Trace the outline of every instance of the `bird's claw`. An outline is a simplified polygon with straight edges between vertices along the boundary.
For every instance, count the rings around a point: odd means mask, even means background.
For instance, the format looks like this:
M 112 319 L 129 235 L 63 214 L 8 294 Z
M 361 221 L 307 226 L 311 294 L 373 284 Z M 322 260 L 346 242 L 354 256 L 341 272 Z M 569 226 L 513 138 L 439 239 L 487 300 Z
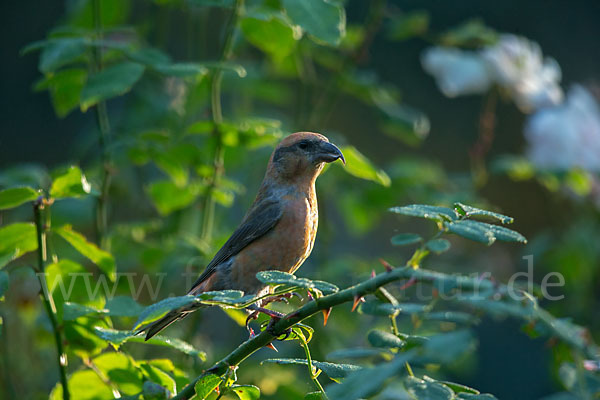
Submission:
M 269 334 L 277 338 L 275 339 L 279 341 L 284 341 L 289 337 L 292 332 L 292 331 L 291 327 L 282 332 L 278 332 L 274 331 L 274 325 L 282 318 L 278 317 L 271 317 L 271 321 L 270 319 L 268 326 L 267 324 L 266 330 Z M 283 335 L 286 335 L 282 338 L 279 338 Z

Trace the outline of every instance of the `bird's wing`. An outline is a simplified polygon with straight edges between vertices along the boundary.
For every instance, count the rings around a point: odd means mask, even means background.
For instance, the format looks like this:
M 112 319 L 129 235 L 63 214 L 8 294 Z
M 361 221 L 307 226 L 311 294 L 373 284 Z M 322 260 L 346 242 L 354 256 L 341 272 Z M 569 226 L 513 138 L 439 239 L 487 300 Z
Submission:
M 207 279 L 215 272 L 218 265 L 226 261 L 231 257 L 235 255 L 255 240 L 261 237 L 272 229 L 280 219 L 283 213 L 283 209 L 278 201 L 270 200 L 264 200 L 255 204 L 242 223 L 217 253 L 197 280 L 193 285 L 189 292 L 194 291 L 198 286 Z

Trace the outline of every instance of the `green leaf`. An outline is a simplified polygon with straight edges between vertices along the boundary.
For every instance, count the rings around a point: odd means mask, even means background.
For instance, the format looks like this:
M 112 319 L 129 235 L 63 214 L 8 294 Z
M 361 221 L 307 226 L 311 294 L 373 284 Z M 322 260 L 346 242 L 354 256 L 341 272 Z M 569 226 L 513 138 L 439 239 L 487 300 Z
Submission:
M 525 244 L 527 243 L 527 239 L 519 233 L 513 230 L 506 228 L 502 226 L 487 224 L 485 224 L 487 228 L 491 231 L 496 239 L 501 241 L 512 242 L 517 242 Z
M 426 305 L 410 303 L 401 303 L 397 304 L 385 303 L 377 300 L 375 301 L 369 301 L 362 303 L 359 307 L 359 312 L 370 315 L 388 316 L 400 313 L 413 314 L 421 313 L 427 310 L 427 306 Z
M 422 35 L 426 33 L 429 27 L 429 21 L 430 19 L 428 11 L 418 10 L 403 14 L 399 17 L 393 18 L 389 31 L 389 39 L 401 41 L 413 37 Z
M 221 378 L 218 376 L 213 374 L 209 374 L 204 376 L 199 380 L 195 383 L 195 390 L 198 400 L 204 400 L 219 386 L 221 382 Z
M 91 186 L 88 182 L 85 176 L 78 166 L 71 166 L 62 174 L 55 178 L 50 189 L 50 197 L 57 199 L 75 197 L 75 198 L 90 194 L 91 190 Z
M 416 234 L 408 233 L 402 233 L 404 234 L 399 234 L 392 237 L 391 240 L 391 244 L 395 246 L 404 246 L 413 244 L 421 242 L 422 240 L 421 236 Z
M 0 227 L 0 268 L 4 267 L 5 265 L 26 253 L 37 249 L 37 244 L 36 229 L 33 223 L 16 223 Z
M 115 398 L 109 386 L 106 385 L 94 371 L 89 369 L 74 372 L 74 373 L 69 376 L 68 383 L 71 398 L 79 400 L 87 400 L 110 399 Z M 63 398 L 63 389 L 60 383 L 53 388 L 49 398 L 53 400 L 58 400 Z
M 35 84 L 35 91 L 44 90 L 48 90 L 50 94 L 53 107 L 56 114 L 59 118 L 63 118 L 73 110 L 79 107 L 81 92 L 87 79 L 88 74 L 87 70 L 80 68 L 67 68 L 54 72 Z
M 142 391 L 142 375 L 136 367 L 136 362 L 129 356 L 123 353 L 117 352 L 107 352 L 98 356 L 93 359 L 93 363 L 97 369 L 103 373 L 113 384 L 116 384 L 120 392 L 126 395 L 133 395 Z
M 293 28 L 281 14 L 252 12 L 241 20 L 241 29 L 246 39 L 253 45 L 275 58 L 280 60 L 289 55 L 293 50 L 296 44 L 296 39 Z
M 358 347 L 343 349 L 336 350 L 329 353 L 325 358 L 334 360 L 347 359 L 360 359 L 374 357 L 385 356 L 389 356 L 391 353 L 386 350 L 378 349 L 374 348 Z
M 89 78 L 81 93 L 81 108 L 84 111 L 101 101 L 124 94 L 129 91 L 134 84 L 140 79 L 144 71 L 145 67 L 141 64 L 133 62 L 124 62 L 109 67 L 90 77 Z
M 167 389 L 171 393 L 177 393 L 175 380 L 168 374 L 155 366 L 152 365 L 147 362 L 139 362 L 138 365 L 142 371 L 143 375 L 151 381 Z M 171 396 L 167 396 L 168 399 Z
M 305 395 L 303 399 L 304 400 L 323 400 L 323 396 L 321 392 L 319 391 L 315 392 L 310 392 Z
M 123 344 L 127 342 L 143 343 L 161 346 L 164 346 L 172 348 L 192 357 L 199 357 L 202 361 L 206 360 L 206 354 L 203 352 L 196 349 L 190 344 L 180 339 L 157 335 L 146 341 L 142 335 L 136 335 L 134 331 L 115 330 L 115 329 L 99 327 L 94 328 L 96 334 L 101 338 L 114 345 L 115 349 L 117 349 Z
M 186 307 L 201 301 L 197 297 L 189 295 L 184 296 L 167 298 L 157 303 L 151 305 L 145 308 L 140 315 L 134 327 L 134 331 L 142 327 L 142 326 L 158 320 L 171 311 Z
M 399 348 L 403 347 L 406 343 L 401 339 L 392 333 L 379 330 L 374 330 L 369 332 L 367 337 L 370 344 L 375 347 L 384 348 Z
M 49 73 L 54 71 L 62 66 L 68 64 L 84 54 L 86 50 L 86 46 L 84 44 L 84 38 L 60 38 L 46 44 L 40 54 L 39 69 L 42 73 Z
M 351 364 L 342 364 L 323 362 L 312 360 L 313 366 L 321 370 L 333 380 L 337 381 L 344 378 L 350 373 L 361 369 L 363 367 Z M 261 362 L 261 366 L 264 363 L 273 363 L 283 365 L 308 365 L 308 361 L 306 359 L 290 358 L 278 358 L 276 359 L 267 359 Z
M 448 240 L 444 239 L 436 239 L 426 242 L 426 247 L 431 251 L 437 254 L 440 254 L 445 252 L 449 250 L 451 246 L 450 242 Z
M 260 397 L 260 390 L 258 387 L 251 385 L 237 385 L 233 384 L 230 388 L 237 396 L 241 400 L 258 400 Z
M 193 203 L 194 201 L 200 193 L 200 186 L 192 183 L 182 187 L 178 187 L 173 181 L 157 181 L 148 186 L 147 191 L 159 213 L 164 216 L 169 214 L 175 211 L 186 207 Z
M 269 284 L 282 284 L 294 287 L 300 287 L 308 289 L 316 289 L 324 293 L 334 293 L 340 290 L 338 287 L 330 283 L 316 280 L 311 280 L 304 278 L 299 278 L 292 274 L 280 271 L 273 270 L 273 271 L 259 271 L 256 276 L 259 281 Z
M 89 278 L 90 274 L 86 274 L 86 270 L 79 264 L 67 259 L 61 259 L 59 262 L 48 265 L 45 270 L 44 281 L 45 287 L 42 289 L 52 295 L 56 308 L 59 321 L 63 321 L 63 308 L 67 303 L 82 302 L 90 302 L 90 295 L 87 290 L 87 285 L 79 280 Z M 75 319 L 72 317 L 76 311 L 77 306 L 75 304 L 70 311 L 70 319 Z M 79 315 L 96 314 L 103 312 L 94 308 L 93 311 Z M 71 305 L 66 305 L 66 307 L 71 307 Z
M 345 34 L 346 26 L 346 20 L 344 8 L 340 5 L 326 0 L 283 0 L 282 3 L 287 13 L 293 22 L 298 25 L 314 39 L 319 42 L 335 46 L 339 45 Z
M 410 361 L 414 354 L 412 350 L 398 355 L 390 363 L 383 363 L 371 368 L 363 368 L 348 375 L 341 384 L 328 386 L 326 390 L 328 398 L 333 399 L 356 400 L 363 398 L 367 398 L 377 393 L 383 388 L 386 381 L 399 373 L 405 368 L 406 362 Z
M 448 231 L 456 234 L 465 238 L 485 244 L 489 246 L 495 242 L 496 238 L 491 230 L 486 227 L 483 223 L 467 220 L 461 220 L 463 221 L 458 221 L 447 224 Z
M 97 247 L 94 243 L 88 242 L 86 238 L 81 234 L 72 230 L 71 225 L 65 225 L 58 228 L 54 228 L 53 232 L 57 233 L 73 246 L 79 253 L 86 257 L 99 267 L 109 278 L 112 282 L 116 277 L 116 267 L 114 258 L 111 254 Z
M 476 221 L 468 220 L 462 220 L 449 223 L 446 225 L 449 231 L 469 239 L 490 245 L 497 240 L 513 242 L 527 243 L 526 237 L 517 232 L 509 229 L 502 226 L 494 225 Z
M 448 322 L 461 323 L 466 324 L 475 322 L 479 320 L 476 317 L 468 313 L 455 311 L 442 311 L 438 312 L 432 312 L 424 314 L 423 318 L 427 320 L 431 320 Z
M 144 309 L 145 308 L 130 297 L 126 296 L 117 296 L 107 300 L 104 308 L 108 310 L 108 314 L 112 316 L 127 317 L 134 317 L 139 316 Z
M 457 219 L 457 216 L 454 210 L 444 207 L 416 204 L 390 208 L 389 211 L 404 215 L 418 217 L 438 221 L 453 221 Z
M 453 204 L 455 209 L 459 214 L 467 217 L 478 216 L 487 217 L 498 221 L 504 224 L 511 224 L 514 220 L 513 218 L 505 215 L 481 209 L 473 207 L 458 202 Z
M 105 310 L 99 310 L 93 307 L 88 306 L 76 303 L 68 302 L 64 302 L 62 305 L 63 310 L 62 317 L 62 321 L 72 321 L 83 316 L 95 314 L 101 314 L 105 313 Z
M 469 394 L 477 394 L 481 393 L 477 390 L 461 384 L 445 381 L 441 381 L 439 382 L 449 387 L 456 394 L 462 393 Z
M 143 400 L 166 400 L 171 397 L 171 393 L 165 388 L 154 382 L 148 380 L 143 383 Z
M 440 400 L 451 400 L 454 398 L 454 394 L 452 390 L 444 384 L 430 380 L 420 379 L 409 375 L 404 382 L 404 385 L 407 391 L 412 397 L 417 399 Z
M 32 201 L 36 199 L 40 196 L 40 193 L 29 187 L 17 187 L 15 188 L 11 188 L 0 191 L 0 210 L 4 210 L 14 208 L 19 206 L 27 202 Z
M 343 146 L 341 149 L 346 160 L 346 165 L 343 169 L 349 174 L 359 178 L 372 181 L 380 184 L 388 188 L 392 182 L 386 172 L 380 169 L 379 170 L 361 153 L 353 146 Z
M 3 297 L 9 286 L 9 276 L 7 272 L 6 271 L 0 270 L 0 299 Z

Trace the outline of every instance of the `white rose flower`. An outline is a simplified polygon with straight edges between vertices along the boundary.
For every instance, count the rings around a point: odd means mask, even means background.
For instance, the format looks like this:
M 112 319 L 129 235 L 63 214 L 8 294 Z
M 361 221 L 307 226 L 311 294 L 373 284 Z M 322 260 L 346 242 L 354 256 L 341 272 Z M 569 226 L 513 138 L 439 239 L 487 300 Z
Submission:
M 448 97 L 454 97 L 467 94 L 478 94 L 486 92 L 492 83 L 490 74 L 484 62 L 477 52 L 464 51 L 456 48 L 438 47 L 433 47 L 425 50 L 421 58 L 421 62 L 424 69 L 429 73 L 435 77 L 437 85 L 444 95 Z
M 600 172 L 600 106 L 592 94 L 583 87 L 575 84 L 569 91 L 566 102 L 560 106 L 543 109 L 537 112 L 528 119 L 525 128 L 525 136 L 528 142 L 528 157 L 538 168 L 554 170 L 567 170 L 574 167 L 579 167 L 589 171 Z
M 496 83 L 509 90 L 517 106 L 524 112 L 531 112 L 541 108 L 559 104 L 563 98 L 563 93 L 559 83 L 561 79 L 561 71 L 557 62 L 551 58 L 543 59 L 540 45 L 525 38 L 509 34 L 502 34 L 497 44 L 482 50 L 482 56 L 487 62 Z

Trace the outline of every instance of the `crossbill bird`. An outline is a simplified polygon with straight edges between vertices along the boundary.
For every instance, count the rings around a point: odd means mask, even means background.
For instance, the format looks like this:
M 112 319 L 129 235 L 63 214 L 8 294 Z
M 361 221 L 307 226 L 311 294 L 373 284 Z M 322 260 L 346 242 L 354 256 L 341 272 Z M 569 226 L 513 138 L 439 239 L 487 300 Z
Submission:
M 193 296 L 207 291 L 230 290 L 240 290 L 247 294 L 264 295 L 269 289 L 256 278 L 256 273 L 265 270 L 276 270 L 293 273 L 299 268 L 311 253 L 317 232 L 318 220 L 318 212 L 315 182 L 325 164 L 333 162 L 339 159 L 345 164 L 343 153 L 322 134 L 308 132 L 298 132 L 285 137 L 275 149 L 270 158 L 264 179 L 253 203 L 239 226 L 216 254 L 187 293 Z M 144 329 L 148 340 L 169 325 L 196 310 L 198 306 L 190 308 L 174 310 L 161 319 Z

